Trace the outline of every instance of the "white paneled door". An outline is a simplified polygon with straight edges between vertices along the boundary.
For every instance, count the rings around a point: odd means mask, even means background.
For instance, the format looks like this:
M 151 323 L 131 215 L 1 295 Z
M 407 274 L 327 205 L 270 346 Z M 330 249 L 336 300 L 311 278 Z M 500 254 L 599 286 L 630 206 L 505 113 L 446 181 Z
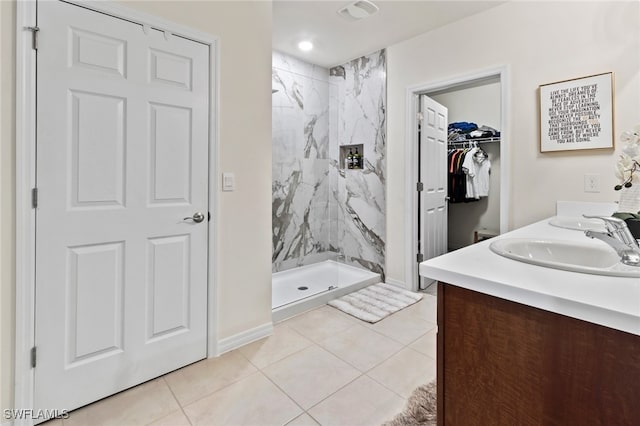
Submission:
M 206 357 L 208 198 L 209 46 L 80 7 L 56 1 L 38 2 L 39 44 L 37 54 L 37 182 L 39 199 L 36 217 L 36 332 L 35 406 L 42 409 L 73 409 Z
M 447 238 L 448 234 L 447 221 L 447 192 L 448 188 L 447 179 L 447 108 L 425 95 L 421 95 L 420 99 L 423 118 L 420 135 L 420 180 L 423 184 L 423 189 L 420 193 L 420 234 L 419 238 L 421 245 L 420 249 L 424 256 L 425 260 L 438 256 L 447 252 Z M 421 276 L 421 288 L 425 288 L 431 281 Z

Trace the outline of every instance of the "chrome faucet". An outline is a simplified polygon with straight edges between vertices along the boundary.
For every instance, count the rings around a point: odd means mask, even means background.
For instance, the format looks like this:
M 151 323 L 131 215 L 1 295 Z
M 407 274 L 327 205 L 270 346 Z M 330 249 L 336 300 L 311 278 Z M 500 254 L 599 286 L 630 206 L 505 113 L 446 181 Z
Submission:
M 606 243 L 613 248 L 620 257 L 623 264 L 631 266 L 640 266 L 640 248 L 638 242 L 631 233 L 625 221 L 618 218 L 605 216 L 593 216 L 583 215 L 583 217 L 593 219 L 600 219 L 604 221 L 607 232 L 599 232 L 591 230 L 586 231 L 585 235 L 590 238 L 598 239 Z

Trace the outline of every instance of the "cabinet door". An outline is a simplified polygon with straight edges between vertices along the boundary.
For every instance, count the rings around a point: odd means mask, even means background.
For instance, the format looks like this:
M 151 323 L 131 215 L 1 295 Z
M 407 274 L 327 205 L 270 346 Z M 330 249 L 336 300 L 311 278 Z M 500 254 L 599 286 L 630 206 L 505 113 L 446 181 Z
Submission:
M 438 295 L 438 425 L 640 425 L 640 405 L 636 401 L 640 391 L 640 336 L 634 335 L 464 289 L 452 285 L 439 283 Z

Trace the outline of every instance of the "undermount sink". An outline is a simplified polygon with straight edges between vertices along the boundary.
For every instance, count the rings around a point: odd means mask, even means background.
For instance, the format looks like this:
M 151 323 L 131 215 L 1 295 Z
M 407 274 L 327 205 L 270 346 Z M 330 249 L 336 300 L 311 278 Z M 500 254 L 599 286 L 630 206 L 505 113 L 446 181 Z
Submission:
M 628 277 L 640 277 L 640 267 L 628 266 L 621 263 L 618 254 L 612 249 L 604 244 L 600 247 L 599 245 L 586 244 L 556 240 L 545 240 L 529 238 L 503 238 L 492 242 L 489 247 L 494 253 L 510 259 L 545 267 L 589 274 Z
M 604 222 L 599 219 L 595 219 L 567 216 L 557 216 L 550 219 L 548 223 L 553 226 L 567 229 L 584 231 L 591 230 L 601 232 L 605 232 L 606 230 Z

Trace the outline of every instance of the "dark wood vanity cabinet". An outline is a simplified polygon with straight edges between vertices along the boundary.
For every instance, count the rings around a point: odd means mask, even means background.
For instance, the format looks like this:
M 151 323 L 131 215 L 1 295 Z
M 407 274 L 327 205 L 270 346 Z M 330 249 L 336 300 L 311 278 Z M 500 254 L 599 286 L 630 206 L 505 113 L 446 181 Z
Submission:
M 438 425 L 470 426 L 475 425 L 640 425 L 640 336 L 631 334 L 439 282 L 438 289 L 437 383 L 438 401 Z

